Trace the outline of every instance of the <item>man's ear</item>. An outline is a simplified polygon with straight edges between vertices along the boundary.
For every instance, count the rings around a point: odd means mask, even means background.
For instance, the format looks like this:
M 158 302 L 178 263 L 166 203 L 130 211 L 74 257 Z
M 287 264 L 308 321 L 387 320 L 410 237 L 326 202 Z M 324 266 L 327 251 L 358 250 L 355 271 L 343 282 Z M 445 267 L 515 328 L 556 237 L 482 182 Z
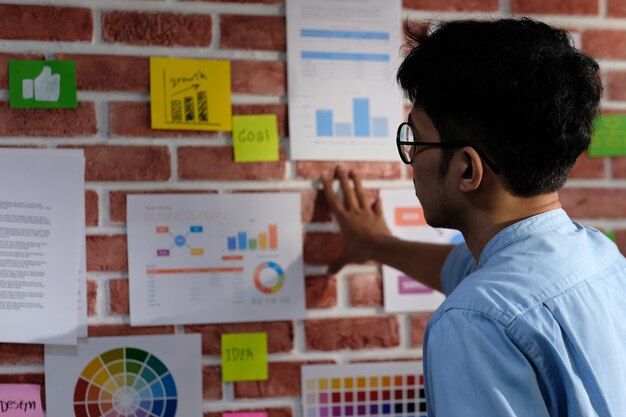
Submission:
M 461 149 L 460 151 L 460 155 L 462 159 L 462 164 L 461 168 L 462 172 L 460 179 L 459 185 L 461 192 L 469 192 L 474 191 L 479 188 L 479 187 L 482 182 L 484 169 L 483 162 L 476 150 L 469 146 Z

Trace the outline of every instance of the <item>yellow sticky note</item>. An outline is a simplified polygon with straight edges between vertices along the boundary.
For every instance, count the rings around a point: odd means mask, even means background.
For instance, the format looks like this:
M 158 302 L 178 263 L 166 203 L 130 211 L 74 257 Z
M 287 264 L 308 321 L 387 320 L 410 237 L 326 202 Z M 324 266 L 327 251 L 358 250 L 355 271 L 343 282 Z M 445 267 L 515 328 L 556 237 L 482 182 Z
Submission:
M 233 141 L 235 162 L 243 162 L 279 161 L 279 141 L 276 115 L 242 115 L 240 116 L 233 116 Z
M 150 67 L 151 114 L 152 128 L 157 129 L 228 131 L 232 130 L 232 123 L 230 61 L 214 60 L 159 58 L 150 58 Z
M 267 380 L 268 376 L 267 347 L 267 333 L 240 333 L 238 334 L 223 334 L 221 340 L 222 364 L 222 379 L 225 381 L 244 381 Z

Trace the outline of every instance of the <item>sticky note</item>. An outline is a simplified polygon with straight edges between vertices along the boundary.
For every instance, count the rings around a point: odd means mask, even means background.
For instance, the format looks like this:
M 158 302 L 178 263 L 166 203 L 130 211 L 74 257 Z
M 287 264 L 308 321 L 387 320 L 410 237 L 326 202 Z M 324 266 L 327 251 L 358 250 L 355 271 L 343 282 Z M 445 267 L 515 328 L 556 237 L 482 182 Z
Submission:
M 43 410 L 41 400 L 40 385 L 32 384 L 0 384 L 0 416 L 5 417 L 43 417 Z
M 11 109 L 26 108 L 77 108 L 76 68 L 75 61 L 43 61 L 21 60 L 9 60 L 9 101 Z
M 230 413 L 224 413 L 223 412 L 222 417 L 267 417 L 269 413 L 263 412 L 232 412 Z
M 238 334 L 223 334 L 221 340 L 222 364 L 222 377 L 224 381 L 244 381 L 267 380 L 268 376 L 267 349 L 267 333 L 240 333 Z
M 589 148 L 589 155 L 593 157 L 612 156 L 617 156 L 626 155 L 626 115 L 602 115 L 597 118 L 594 124 L 594 131 L 591 144 Z
M 230 61 L 214 60 L 159 58 L 150 59 L 151 124 L 153 129 L 199 130 L 214 131 L 223 130 L 229 132 L 232 128 L 232 121 L 230 67 Z
M 279 141 L 276 115 L 241 115 L 233 117 L 233 136 L 234 156 L 236 162 L 249 162 L 278 161 L 279 157 Z

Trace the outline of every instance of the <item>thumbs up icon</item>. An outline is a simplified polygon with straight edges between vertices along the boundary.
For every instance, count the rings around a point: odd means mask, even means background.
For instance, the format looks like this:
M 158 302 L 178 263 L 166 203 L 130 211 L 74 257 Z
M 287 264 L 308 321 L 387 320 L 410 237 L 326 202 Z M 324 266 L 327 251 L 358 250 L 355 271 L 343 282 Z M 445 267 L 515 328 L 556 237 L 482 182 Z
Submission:
M 60 84 L 61 78 L 60 74 L 52 74 L 52 69 L 48 66 L 44 66 L 42 72 L 34 79 L 22 79 L 22 97 L 25 99 L 32 99 L 34 95 L 35 101 L 44 101 L 55 102 L 59 100 L 60 94 Z

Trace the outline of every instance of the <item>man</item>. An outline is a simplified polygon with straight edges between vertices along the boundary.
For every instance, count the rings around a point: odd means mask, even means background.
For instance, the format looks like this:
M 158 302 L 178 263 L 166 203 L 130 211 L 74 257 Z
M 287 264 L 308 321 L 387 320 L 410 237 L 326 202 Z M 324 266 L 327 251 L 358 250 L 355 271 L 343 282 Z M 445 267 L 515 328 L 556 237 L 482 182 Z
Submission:
M 460 229 L 467 243 L 456 247 L 402 241 L 391 236 L 381 216 L 380 201 L 369 208 L 359 178 L 338 168 L 335 173 L 345 198 L 340 202 L 332 190 L 332 178 L 322 176 L 323 190 L 345 238 L 341 257 L 329 269 L 334 273 L 346 264 L 373 260 L 393 266 L 448 296 L 429 321 L 424 342 L 424 359 L 428 416 L 530 416 L 626 416 L 626 260 L 601 232 L 572 222 L 560 207 L 558 192 L 579 155 L 588 147 L 601 93 L 597 63 L 573 47 L 568 33 L 529 19 L 506 19 L 492 22 L 462 21 L 446 23 L 429 35 L 408 32 L 413 45 L 398 72 L 398 80 L 413 105 L 407 121 L 398 128 L 397 142 L 402 160 L 412 166 L 415 191 L 430 226 Z

